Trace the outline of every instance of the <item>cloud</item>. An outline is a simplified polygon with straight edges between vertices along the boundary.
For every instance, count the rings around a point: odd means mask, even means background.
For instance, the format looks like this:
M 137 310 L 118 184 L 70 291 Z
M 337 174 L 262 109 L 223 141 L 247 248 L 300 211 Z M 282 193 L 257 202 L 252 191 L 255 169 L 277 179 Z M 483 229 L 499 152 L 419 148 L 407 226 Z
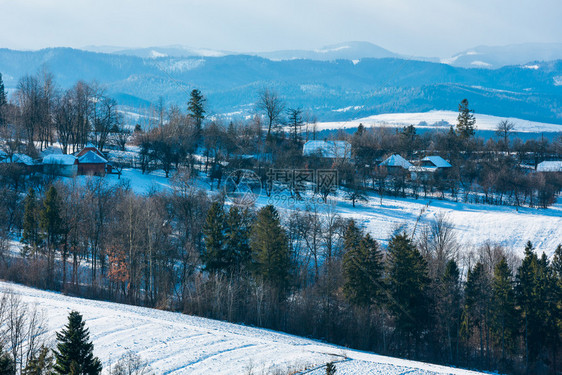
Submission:
M 445 56 L 476 45 L 487 44 L 506 44 L 528 42 L 561 42 L 562 27 L 556 16 L 562 12 L 562 5 L 555 0 L 540 0 L 506 5 L 504 0 L 337 0 L 187 0 L 138 1 L 126 0 L 19 0 L 0 0 L 0 19 L 4 32 L 0 33 L 0 46 L 19 49 L 28 48 L 32 49 L 55 46 L 115 45 L 133 47 L 176 44 L 236 51 L 257 51 L 281 49 L 310 48 L 350 40 L 365 40 L 404 54 Z

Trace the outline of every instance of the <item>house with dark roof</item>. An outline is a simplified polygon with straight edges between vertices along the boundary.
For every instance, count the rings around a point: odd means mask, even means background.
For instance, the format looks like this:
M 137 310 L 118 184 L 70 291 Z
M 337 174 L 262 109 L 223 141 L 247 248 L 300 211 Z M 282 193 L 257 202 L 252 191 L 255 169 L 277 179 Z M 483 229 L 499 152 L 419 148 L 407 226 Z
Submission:
M 93 150 L 89 150 L 81 156 L 77 158 L 78 160 L 78 166 L 77 170 L 78 174 L 83 175 L 96 175 L 103 176 L 106 172 L 106 168 L 108 161 Z

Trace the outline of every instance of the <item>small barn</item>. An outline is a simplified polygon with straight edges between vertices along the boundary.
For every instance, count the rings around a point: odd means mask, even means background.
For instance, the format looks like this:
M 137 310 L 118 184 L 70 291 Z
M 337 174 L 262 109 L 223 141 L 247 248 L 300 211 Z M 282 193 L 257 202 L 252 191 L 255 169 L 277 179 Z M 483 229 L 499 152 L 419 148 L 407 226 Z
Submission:
M 378 165 L 386 167 L 389 173 L 396 172 L 404 171 L 408 171 L 412 164 L 401 156 L 397 154 L 393 154 Z
M 539 172 L 548 172 L 550 173 L 555 172 L 562 173 L 562 161 L 543 161 L 537 165 L 536 171 Z
M 106 168 L 108 161 L 97 153 L 91 150 L 78 157 L 78 174 L 83 175 L 94 175 L 103 176 L 106 172 Z
M 425 156 L 420 162 L 420 167 L 433 168 L 451 168 L 452 166 L 451 164 L 440 156 Z
M 346 141 L 324 141 L 312 140 L 305 143 L 303 147 L 303 156 L 312 156 L 316 155 L 324 158 L 335 159 L 351 159 L 351 144 Z
M 76 157 L 79 158 L 85 155 L 89 152 L 93 152 L 95 153 L 99 156 L 103 158 L 105 158 L 105 157 L 102 152 L 93 145 L 94 144 L 89 143 L 80 151 L 76 154 Z
M 37 164 L 30 156 L 24 154 L 20 154 L 16 153 L 9 156 L 3 152 L 3 158 L 0 163 L 4 164 L 8 164 L 15 165 L 21 168 L 22 171 L 27 174 L 36 172 L 38 171 Z
M 75 156 L 71 155 L 61 154 L 52 154 L 45 156 L 42 163 L 43 167 L 43 173 L 53 175 L 64 176 L 71 177 L 76 175 L 78 171 L 78 160 Z

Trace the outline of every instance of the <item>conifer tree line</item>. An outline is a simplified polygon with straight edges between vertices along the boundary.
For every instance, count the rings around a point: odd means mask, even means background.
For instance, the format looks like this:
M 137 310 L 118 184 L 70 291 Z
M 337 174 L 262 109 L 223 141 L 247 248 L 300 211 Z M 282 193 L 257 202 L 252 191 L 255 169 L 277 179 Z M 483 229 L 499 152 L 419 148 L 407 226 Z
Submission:
M 415 234 L 400 230 L 391 236 L 386 246 L 373 239 L 357 222 L 343 219 L 327 206 L 310 207 L 302 211 L 281 211 L 270 205 L 259 208 L 228 205 L 220 194 L 210 199 L 206 193 L 193 187 L 189 175 L 176 180 L 173 192 L 157 192 L 144 196 L 135 195 L 126 184 L 109 186 L 94 177 L 83 184 L 55 183 L 45 190 L 28 190 L 20 232 L 25 245 L 22 254 L 3 253 L 0 262 L 0 277 L 42 288 L 50 288 L 88 297 L 102 298 L 280 330 L 379 353 L 464 367 L 500 371 L 513 374 L 558 372 L 560 364 L 559 346 L 562 302 L 562 246 L 558 247 L 550 259 L 536 252 L 529 242 L 521 260 L 500 246 L 488 244 L 473 252 L 456 242 L 451 226 L 442 215 Z

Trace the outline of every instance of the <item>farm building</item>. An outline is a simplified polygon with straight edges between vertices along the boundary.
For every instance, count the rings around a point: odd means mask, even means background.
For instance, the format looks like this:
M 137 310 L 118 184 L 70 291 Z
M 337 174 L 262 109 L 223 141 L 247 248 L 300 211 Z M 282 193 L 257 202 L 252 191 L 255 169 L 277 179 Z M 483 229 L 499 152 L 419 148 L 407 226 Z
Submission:
M 90 150 L 83 154 L 82 156 L 78 157 L 78 174 L 85 175 L 105 175 L 108 161 L 97 153 Z
M 453 166 L 447 161 L 441 157 L 439 156 L 425 156 L 420 162 L 420 167 L 435 168 L 449 168 Z
M 22 168 L 25 173 L 32 173 L 38 171 L 38 166 L 36 162 L 29 156 L 24 154 L 19 154 L 17 153 L 9 156 L 5 153 L 1 154 L 2 159 L 0 163 L 5 164 L 10 164 L 18 166 Z
M 76 154 L 76 157 L 79 158 L 85 155 L 89 152 L 93 152 L 97 154 L 99 156 L 105 159 L 105 157 L 102 152 L 93 145 L 94 144 L 89 143 L 80 151 Z
M 78 171 L 78 160 L 75 156 L 71 155 L 59 154 L 52 154 L 46 156 L 43 160 L 43 173 L 53 175 L 57 175 L 71 177 L 76 175 Z
M 537 165 L 536 171 L 539 172 L 558 172 L 562 173 L 562 161 L 543 161 Z
M 389 172 L 407 171 L 413 165 L 401 156 L 397 154 L 393 154 L 378 165 L 386 167 Z
M 303 149 L 303 156 L 312 156 L 316 155 L 324 158 L 337 159 L 347 159 L 351 158 L 351 144 L 346 141 L 320 141 L 315 140 L 311 141 L 308 141 L 304 144 Z

